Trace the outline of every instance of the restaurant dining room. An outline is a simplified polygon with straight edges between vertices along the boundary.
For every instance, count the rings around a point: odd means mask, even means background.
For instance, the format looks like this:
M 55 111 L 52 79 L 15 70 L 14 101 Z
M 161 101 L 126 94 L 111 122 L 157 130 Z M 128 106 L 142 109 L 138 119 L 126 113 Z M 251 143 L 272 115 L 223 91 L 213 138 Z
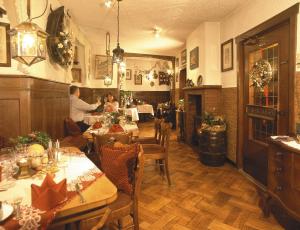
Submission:
M 300 33 L 299 0 L 58 0 L 0 0 L 0 230 L 123 230 L 127 229 L 140 230 L 300 230 Z

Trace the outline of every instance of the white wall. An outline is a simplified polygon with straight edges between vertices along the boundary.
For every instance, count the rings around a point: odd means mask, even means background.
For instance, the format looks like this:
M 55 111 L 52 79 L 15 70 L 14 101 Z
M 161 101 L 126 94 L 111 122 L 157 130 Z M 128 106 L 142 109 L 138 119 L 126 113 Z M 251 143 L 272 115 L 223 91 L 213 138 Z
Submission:
M 189 35 L 186 41 L 187 57 L 187 78 L 192 79 L 195 84 L 197 83 L 198 76 L 202 75 L 204 85 L 221 85 L 220 70 L 220 22 L 204 22 Z M 199 68 L 191 70 L 190 67 L 190 51 L 199 46 Z
M 150 84 L 151 81 L 143 77 L 142 81 L 142 85 L 135 85 L 134 82 L 134 74 L 135 70 L 149 70 L 158 62 L 165 62 L 158 59 L 142 58 L 127 58 L 126 61 L 126 67 L 127 69 L 131 69 L 132 73 L 132 75 L 131 80 L 128 80 L 124 79 L 124 85 L 123 89 L 126 91 L 168 91 L 170 90 L 170 86 L 164 85 L 159 85 L 159 79 L 155 79 L 151 80 L 156 84 L 152 87 L 151 88 Z M 172 68 L 172 63 L 168 62 L 169 67 Z
M 0 67 L 0 74 L 6 74 L 29 75 L 34 77 L 48 79 L 60 82 L 70 83 L 72 79 L 71 72 L 70 68 L 63 68 L 57 64 L 50 62 L 49 57 L 47 57 L 47 60 L 33 65 L 29 67 L 14 60 L 12 60 L 12 67 Z M 8 13 L 8 19 L 12 28 L 18 24 L 27 19 L 26 12 L 26 0 L 5 0 L 1 2 L 3 2 L 6 9 Z M 74 36 L 84 47 L 86 60 L 85 63 L 85 69 L 88 70 L 89 66 L 88 60 L 88 56 L 91 52 L 91 46 L 88 40 L 75 23 L 76 22 L 72 21 L 70 26 Z M 49 0 L 49 4 L 48 9 L 46 13 L 43 17 L 36 19 L 33 22 L 39 25 L 42 29 L 46 30 L 47 19 L 49 12 L 49 7 L 51 3 L 52 8 L 55 9 L 61 6 L 58 0 Z M 43 12 L 44 8 L 44 1 L 36 0 L 31 0 L 31 13 L 33 17 L 39 15 Z M 87 80 L 79 85 L 86 86 L 90 84 L 88 77 L 84 76 L 83 78 Z M 84 71 L 87 73 L 90 71 Z
M 221 21 L 221 43 L 237 36 L 249 30 L 283 11 L 295 4 L 299 2 L 299 0 L 253 0 L 249 1 L 241 7 L 236 10 Z M 234 44 L 234 70 L 222 73 L 222 85 L 224 88 L 231 87 L 237 87 L 237 73 L 236 48 L 236 44 Z M 300 29 L 299 16 L 298 19 L 298 26 L 297 53 L 299 53 L 300 47 L 300 38 L 299 40 Z

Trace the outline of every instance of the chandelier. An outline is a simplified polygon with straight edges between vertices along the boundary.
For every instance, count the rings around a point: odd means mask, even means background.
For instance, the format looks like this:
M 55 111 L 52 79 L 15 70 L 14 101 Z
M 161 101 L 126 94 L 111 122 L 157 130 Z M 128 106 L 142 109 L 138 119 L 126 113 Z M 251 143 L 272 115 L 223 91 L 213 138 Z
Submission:
M 48 5 L 48 0 L 47 1 L 46 6 L 44 11 L 41 15 L 37 17 L 31 18 L 30 0 L 27 0 L 27 13 L 28 19 L 24 22 L 18 25 L 10 31 L 11 41 L 11 50 L 12 58 L 20 62 L 29 66 L 38 62 L 42 61 L 46 59 L 46 41 L 48 34 L 44 31 L 36 24 L 31 21 L 33 20 L 42 17 L 45 13 L 47 9 Z
M 124 51 L 120 46 L 119 41 L 119 34 L 120 28 L 119 30 L 120 19 L 119 21 L 120 14 L 120 10 L 119 5 L 120 1 L 123 1 L 121 0 L 116 0 L 118 1 L 118 5 L 117 20 L 118 27 L 117 34 L 117 46 L 113 51 L 113 63 L 115 63 L 119 64 L 123 61 Z

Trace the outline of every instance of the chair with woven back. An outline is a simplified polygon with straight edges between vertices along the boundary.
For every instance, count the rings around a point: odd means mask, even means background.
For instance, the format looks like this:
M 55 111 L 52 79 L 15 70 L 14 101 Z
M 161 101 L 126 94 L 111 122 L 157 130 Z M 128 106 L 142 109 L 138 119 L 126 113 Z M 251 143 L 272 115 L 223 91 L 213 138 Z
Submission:
M 124 145 L 124 148 L 136 147 L 136 151 L 138 152 L 135 162 L 134 171 L 130 177 L 128 173 L 128 181 L 131 187 L 131 192 L 129 193 L 123 190 L 119 187 L 117 183 L 114 184 L 118 187 L 118 193 L 117 200 L 112 203 L 108 207 L 111 211 L 107 221 L 108 223 L 112 224 L 116 221 L 119 229 L 123 229 L 123 219 L 129 216 L 131 216 L 133 220 L 131 226 L 126 226 L 126 230 L 128 228 L 134 227 L 135 230 L 139 230 L 138 211 L 138 203 L 140 192 L 142 179 L 144 168 L 144 154 L 142 146 L 137 144 L 133 144 L 131 145 Z M 105 168 L 112 168 L 107 165 L 107 161 L 101 162 L 106 165 L 106 167 L 102 166 L 104 172 L 107 176 L 114 183 L 113 179 L 111 179 L 108 171 L 105 171 Z M 104 154 L 105 148 L 109 147 L 105 146 L 100 152 L 100 157 L 104 160 L 102 155 Z M 129 162 L 123 162 L 126 166 L 126 170 L 130 171 L 129 166 Z M 98 144 L 102 142 L 96 141 L 96 149 L 103 148 Z M 119 164 L 110 163 L 111 166 L 116 166 L 117 164 L 119 169 L 120 168 Z M 124 151 L 121 150 L 118 154 L 122 154 Z M 117 148 L 123 149 L 119 144 Z M 96 136 L 96 139 L 102 139 L 98 136 Z M 129 181 L 129 177 L 131 178 Z
M 168 183 L 169 187 L 171 184 L 171 180 L 169 170 L 169 161 L 168 157 L 169 151 L 169 143 L 171 131 L 171 123 L 167 123 L 163 121 L 160 124 L 160 129 L 161 134 L 160 141 L 158 144 L 142 144 L 144 151 L 145 156 L 145 160 L 153 160 L 158 161 L 161 167 L 161 171 L 164 172 L 167 178 Z
M 140 137 L 134 140 L 134 142 L 137 142 L 141 144 L 159 144 L 160 142 L 161 134 L 161 130 L 160 126 L 161 126 L 162 119 L 155 118 L 154 123 L 154 136 L 150 137 Z

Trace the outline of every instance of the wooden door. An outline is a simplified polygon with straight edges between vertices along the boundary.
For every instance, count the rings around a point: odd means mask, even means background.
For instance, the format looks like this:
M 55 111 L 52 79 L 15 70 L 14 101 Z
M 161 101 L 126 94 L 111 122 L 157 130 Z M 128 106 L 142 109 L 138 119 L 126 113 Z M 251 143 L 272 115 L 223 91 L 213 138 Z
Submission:
M 244 90 L 244 104 L 246 113 L 244 115 L 244 131 L 243 166 L 245 171 L 262 184 L 267 185 L 267 169 L 268 165 L 267 160 L 267 138 L 273 135 L 284 135 L 288 134 L 289 122 L 289 103 L 288 99 L 289 69 L 289 23 L 284 23 L 269 31 L 260 35 L 254 39 L 255 42 L 247 40 L 244 44 L 244 69 L 245 73 Z M 248 76 L 255 63 L 260 60 L 266 60 L 272 66 L 272 77 L 268 84 L 260 89 L 253 86 L 253 80 Z

